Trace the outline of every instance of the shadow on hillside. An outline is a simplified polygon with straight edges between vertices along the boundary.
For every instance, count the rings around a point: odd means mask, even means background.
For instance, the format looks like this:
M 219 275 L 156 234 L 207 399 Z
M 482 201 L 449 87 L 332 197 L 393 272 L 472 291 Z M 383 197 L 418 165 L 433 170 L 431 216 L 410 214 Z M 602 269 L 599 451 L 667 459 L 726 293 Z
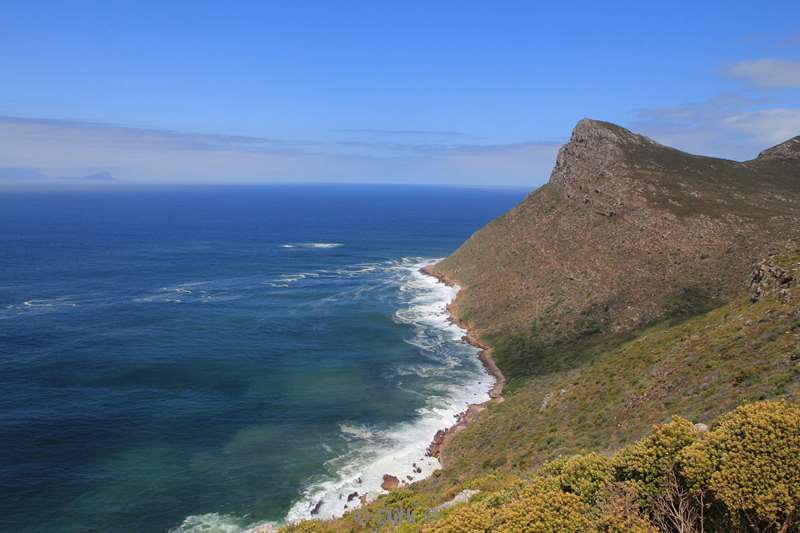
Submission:
M 612 302 L 597 304 L 586 310 L 576 323 L 575 330 L 554 335 L 539 335 L 543 328 L 558 327 L 558 323 L 549 325 L 546 321 L 539 321 L 529 333 L 517 333 L 509 335 L 498 335 L 488 340 L 494 348 L 494 358 L 509 381 L 506 393 L 511 394 L 530 378 L 569 371 L 592 362 L 595 357 L 612 350 L 638 336 L 646 329 L 657 325 L 674 326 L 725 304 L 704 288 L 694 286 L 684 288 L 667 298 L 663 303 L 664 313 L 659 319 L 641 323 L 627 331 L 616 334 L 608 332 L 604 326 Z

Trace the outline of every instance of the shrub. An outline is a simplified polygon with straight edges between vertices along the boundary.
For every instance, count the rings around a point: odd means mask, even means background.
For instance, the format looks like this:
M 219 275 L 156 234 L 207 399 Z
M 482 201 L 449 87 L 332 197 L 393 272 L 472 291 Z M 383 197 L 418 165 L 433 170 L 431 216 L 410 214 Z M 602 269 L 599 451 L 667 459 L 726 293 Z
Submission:
M 588 513 L 589 508 L 577 495 L 565 493 L 557 490 L 529 490 L 524 493 L 521 498 L 511 501 L 499 509 L 495 517 L 495 526 L 492 531 L 507 533 L 559 533 L 567 531 L 577 533 L 593 531 L 591 519 Z
M 281 528 L 280 533 L 327 533 L 331 531 L 331 527 L 318 520 L 307 520 L 309 521 L 304 521 Z
M 653 533 L 654 529 L 646 518 L 641 514 L 638 503 L 638 490 L 632 482 L 611 482 L 600 491 L 597 496 L 597 502 L 593 510 L 595 531 L 607 533 Z
M 622 449 L 615 455 L 613 460 L 616 472 L 616 478 L 620 481 L 631 481 L 636 485 L 644 505 L 648 507 L 652 500 L 662 489 L 668 473 L 675 462 L 681 450 L 693 443 L 698 438 L 698 432 L 690 421 L 676 416 L 668 423 L 655 426 L 651 435 L 643 438 L 637 442 Z
M 732 516 L 788 529 L 797 522 L 800 509 L 800 407 L 783 401 L 765 401 L 742 406 L 722 417 L 714 429 L 702 439 L 685 449 L 681 455 L 681 471 L 694 488 L 710 490 L 712 495 L 726 506 Z
M 467 503 L 456 507 L 444 517 L 431 524 L 428 524 L 422 529 L 423 533 L 484 533 L 490 530 L 492 523 L 493 511 L 483 503 Z
M 464 489 L 468 489 L 484 491 L 494 491 L 511 488 L 517 486 L 521 481 L 519 476 L 509 472 L 501 471 L 494 471 L 466 481 L 462 486 Z
M 614 467 L 610 458 L 596 453 L 591 453 L 553 460 L 543 467 L 542 474 L 554 476 L 558 479 L 561 489 L 565 492 L 576 494 L 586 503 L 591 504 L 595 502 L 598 492 L 614 479 Z

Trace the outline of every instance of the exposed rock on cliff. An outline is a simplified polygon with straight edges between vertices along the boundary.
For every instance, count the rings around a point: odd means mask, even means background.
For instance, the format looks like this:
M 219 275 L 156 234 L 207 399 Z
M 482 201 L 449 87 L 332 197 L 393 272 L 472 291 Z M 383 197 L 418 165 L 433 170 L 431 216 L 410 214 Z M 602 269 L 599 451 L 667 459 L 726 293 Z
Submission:
M 800 159 L 800 136 L 797 136 L 782 143 L 774 147 L 765 150 L 760 153 L 757 159 L 764 160 L 795 160 Z
M 800 263 L 792 264 L 787 264 L 787 259 L 771 257 L 758 264 L 751 277 L 750 286 L 751 301 L 756 302 L 771 295 L 776 295 L 782 302 L 787 303 L 790 293 L 789 289 L 800 284 Z
M 466 288 L 458 302 L 461 318 L 475 326 L 480 337 L 497 346 L 497 362 L 509 378 L 545 372 L 561 364 L 582 346 L 611 338 L 620 338 L 644 324 L 669 315 L 687 315 L 724 302 L 747 276 L 757 260 L 781 249 L 788 239 L 800 237 L 800 139 L 793 139 L 766 151 L 753 161 L 739 162 L 699 156 L 678 151 L 609 123 L 585 119 L 577 124 L 568 143 L 561 148 L 549 183 L 529 195 L 521 204 L 480 230 L 435 269 Z M 507 342 L 515 342 L 513 349 L 502 349 Z

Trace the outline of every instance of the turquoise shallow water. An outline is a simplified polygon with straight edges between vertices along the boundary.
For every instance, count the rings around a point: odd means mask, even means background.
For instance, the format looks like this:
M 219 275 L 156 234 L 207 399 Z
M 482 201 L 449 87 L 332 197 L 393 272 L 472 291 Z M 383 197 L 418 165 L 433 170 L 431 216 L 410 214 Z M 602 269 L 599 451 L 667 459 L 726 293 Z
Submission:
M 453 292 L 416 272 L 420 264 L 450 253 L 473 231 L 523 198 L 523 191 L 409 187 L 310 187 L 200 188 L 41 194 L 8 194 L 0 198 L 0 429 L 0 529 L 16 531 L 101 531 L 244 530 L 255 524 L 305 516 L 321 501 L 320 515 L 340 514 L 350 491 L 371 492 L 383 473 L 405 474 L 413 461 L 430 470 L 422 452 L 434 433 L 468 402 L 481 398 L 491 381 L 445 316 L 443 306 Z

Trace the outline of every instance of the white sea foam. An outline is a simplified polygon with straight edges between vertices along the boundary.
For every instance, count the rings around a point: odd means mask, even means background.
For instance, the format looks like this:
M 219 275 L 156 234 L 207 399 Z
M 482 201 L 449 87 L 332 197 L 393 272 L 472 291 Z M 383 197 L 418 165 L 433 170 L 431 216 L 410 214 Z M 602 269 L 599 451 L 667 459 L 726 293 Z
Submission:
M 316 278 L 320 276 L 320 274 L 315 272 L 299 272 L 301 273 L 283 275 L 277 278 L 276 281 L 284 283 L 293 283 L 308 278 Z
M 406 304 L 395 313 L 395 321 L 414 327 L 414 337 L 407 340 L 419 347 L 421 356 L 435 360 L 446 367 L 461 367 L 463 379 L 426 384 L 427 390 L 440 393 L 427 396 L 426 405 L 417 411 L 412 421 L 388 427 L 371 427 L 347 422 L 340 424 L 341 437 L 348 442 L 348 451 L 326 463 L 330 474 L 309 481 L 299 499 L 293 504 L 286 517 L 288 522 L 311 518 L 329 518 L 338 516 L 360 505 L 358 497 L 348 502 L 348 496 L 354 492 L 372 498 L 383 492 L 381 485 L 385 474 L 394 475 L 404 484 L 423 479 L 441 466 L 437 459 L 425 456 L 427 449 L 437 431 L 455 424 L 457 416 L 470 404 L 487 401 L 494 380 L 477 361 L 477 349 L 464 344 L 461 339 L 465 332 L 449 320 L 446 306 L 457 294 L 458 289 L 444 285 L 418 271 L 424 264 L 407 259 L 385 269 L 394 273 L 399 290 L 405 297 Z M 420 365 L 398 369 L 398 373 L 413 374 L 422 378 L 441 376 L 440 366 Z
M 381 265 L 380 263 L 366 263 L 364 264 L 356 265 L 352 268 L 344 268 L 335 270 L 334 273 L 341 276 L 354 277 L 373 272 L 377 271 Z
M 401 261 L 381 264 L 371 263 L 333 271 L 320 270 L 315 273 L 321 276 L 341 276 L 364 275 L 381 271 L 379 281 L 326 298 L 321 303 L 340 298 L 356 298 L 388 285 L 395 285 L 403 305 L 394 315 L 395 322 L 411 326 L 413 333 L 406 341 L 419 348 L 421 363 L 395 369 L 396 374 L 421 380 L 414 392 L 425 396 L 425 405 L 416 411 L 411 421 L 389 426 L 372 426 L 344 420 L 339 424 L 340 436 L 347 450 L 325 463 L 327 474 L 309 479 L 285 517 L 287 523 L 310 518 L 333 518 L 360 505 L 360 498 L 347 499 L 354 492 L 372 499 L 384 492 L 381 486 L 384 474 L 394 475 L 403 485 L 423 479 L 441 467 L 437 459 L 426 456 L 427 449 L 438 430 L 452 426 L 469 404 L 487 401 L 494 379 L 477 360 L 477 349 L 461 341 L 465 332 L 449 320 L 446 305 L 457 295 L 458 289 L 441 284 L 435 279 L 420 273 L 419 269 L 429 263 L 419 258 L 406 258 Z M 188 517 L 173 533 L 253 533 L 270 530 L 272 523 L 251 524 L 246 518 L 213 513 Z M 303 278 L 298 275 L 284 277 L 282 285 L 287 286 Z M 338 449 L 324 443 L 321 447 L 330 451 Z
M 293 243 L 283 244 L 279 246 L 284 248 L 319 249 L 330 249 L 340 247 L 344 245 L 343 243 L 325 242 L 308 242 L 304 243 Z
M 216 513 L 208 513 L 206 514 L 189 516 L 178 526 L 169 531 L 172 533 L 275 533 L 278 529 L 278 523 L 266 521 L 252 524 L 245 518 L 235 516 Z
M 315 271 L 308 271 L 291 274 L 285 274 L 261 283 L 270 287 L 277 288 L 288 288 L 293 284 L 306 279 L 313 278 L 329 279 L 332 278 L 352 278 L 377 272 L 386 267 L 390 263 L 382 263 L 372 262 L 368 263 L 357 264 L 350 267 L 346 267 L 333 270 L 329 269 L 319 269 Z M 376 285 L 364 286 L 341 292 L 331 297 L 326 301 L 336 300 L 339 296 L 346 295 L 352 295 L 357 292 L 370 291 L 380 288 L 384 285 Z M 296 247 L 301 245 L 281 245 L 285 247 Z M 310 243 L 313 244 L 325 244 L 323 243 Z
M 339 426 L 341 434 L 349 440 L 352 438 L 366 440 L 370 440 L 374 438 L 374 433 L 368 426 L 345 423 L 341 423 Z
M 78 307 L 77 303 L 71 301 L 67 298 L 56 298 L 52 299 L 37 299 L 27 300 L 22 303 L 24 307 L 41 309 L 45 308 L 64 307 Z
M 10 304 L 5 306 L 0 312 L 0 319 L 7 318 L 13 318 L 21 315 L 34 314 L 39 314 L 63 311 L 80 307 L 81 305 L 76 298 L 65 296 L 66 297 L 48 298 L 34 298 L 26 300 L 18 304 Z
M 172 286 L 161 287 L 131 299 L 135 303 L 164 303 L 168 304 L 199 303 L 213 303 L 237 300 L 245 297 L 252 291 L 257 289 L 262 283 L 257 276 L 246 276 L 242 277 L 224 278 L 202 281 L 185 282 Z

